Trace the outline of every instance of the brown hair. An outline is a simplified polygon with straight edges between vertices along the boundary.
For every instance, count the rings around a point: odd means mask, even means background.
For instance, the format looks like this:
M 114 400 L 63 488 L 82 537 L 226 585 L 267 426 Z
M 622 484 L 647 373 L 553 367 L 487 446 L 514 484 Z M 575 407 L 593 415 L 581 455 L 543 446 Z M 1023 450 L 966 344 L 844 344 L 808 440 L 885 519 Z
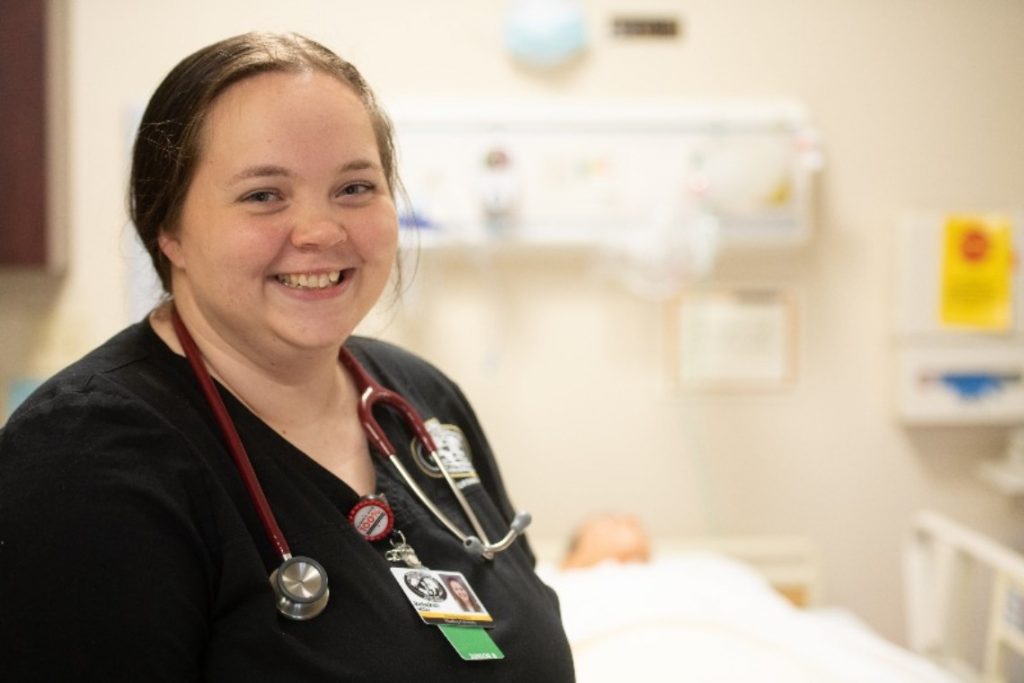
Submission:
M 215 99 L 231 85 L 252 76 L 270 72 L 318 70 L 334 77 L 352 89 L 366 108 L 373 126 L 381 162 L 392 196 L 399 187 L 391 122 L 377 103 L 370 88 L 356 68 L 319 43 L 297 34 L 247 33 L 212 44 L 188 56 L 170 71 L 153 94 L 143 115 L 134 144 L 130 184 L 130 215 L 141 241 L 151 258 L 165 291 L 170 292 L 170 264 L 159 248 L 158 239 L 163 231 L 176 231 L 184 201 L 198 162 L 203 125 Z

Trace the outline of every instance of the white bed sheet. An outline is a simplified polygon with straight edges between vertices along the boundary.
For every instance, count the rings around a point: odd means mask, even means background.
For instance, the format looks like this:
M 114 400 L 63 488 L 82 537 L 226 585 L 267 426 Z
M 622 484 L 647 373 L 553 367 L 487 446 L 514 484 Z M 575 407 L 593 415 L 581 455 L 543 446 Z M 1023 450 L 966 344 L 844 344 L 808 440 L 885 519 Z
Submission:
M 850 616 L 796 609 L 774 591 L 759 574 L 739 562 L 708 553 L 690 553 L 645 564 L 603 564 L 590 569 L 563 571 L 541 565 L 539 574 L 559 594 L 566 631 L 573 649 L 579 683 L 595 683 L 645 680 L 650 681 L 796 683 L 953 683 L 957 680 L 929 661 L 882 639 Z

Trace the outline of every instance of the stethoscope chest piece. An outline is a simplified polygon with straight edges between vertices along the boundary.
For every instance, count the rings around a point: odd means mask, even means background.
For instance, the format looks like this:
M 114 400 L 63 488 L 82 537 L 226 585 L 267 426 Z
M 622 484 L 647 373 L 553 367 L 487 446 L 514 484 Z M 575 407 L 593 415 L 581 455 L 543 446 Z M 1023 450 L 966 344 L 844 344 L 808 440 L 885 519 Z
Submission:
M 295 620 L 306 620 L 315 617 L 321 613 L 328 602 L 329 592 L 326 572 L 318 562 L 308 557 L 299 556 L 287 558 L 269 577 L 277 602 L 277 609 L 283 616 Z

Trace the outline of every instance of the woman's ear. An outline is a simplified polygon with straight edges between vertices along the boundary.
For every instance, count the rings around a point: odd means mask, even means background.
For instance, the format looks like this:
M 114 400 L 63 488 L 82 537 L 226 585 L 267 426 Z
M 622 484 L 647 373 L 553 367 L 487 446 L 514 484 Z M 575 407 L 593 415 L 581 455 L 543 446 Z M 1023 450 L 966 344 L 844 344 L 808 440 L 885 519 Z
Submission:
M 158 245 L 160 250 L 173 266 L 180 269 L 185 267 L 185 261 L 183 252 L 180 241 L 178 237 L 166 231 L 161 231 L 158 237 Z

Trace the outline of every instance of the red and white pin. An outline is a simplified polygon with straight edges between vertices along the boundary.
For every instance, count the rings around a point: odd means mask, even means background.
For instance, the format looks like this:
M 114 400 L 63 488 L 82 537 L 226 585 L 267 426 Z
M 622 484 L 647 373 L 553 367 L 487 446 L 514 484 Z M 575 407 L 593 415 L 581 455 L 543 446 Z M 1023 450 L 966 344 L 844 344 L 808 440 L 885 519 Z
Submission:
M 382 495 L 368 495 L 362 497 L 357 504 L 353 507 L 348 516 L 350 521 L 357 532 L 369 541 L 374 542 L 388 537 L 394 526 L 394 514 L 390 506 Z

